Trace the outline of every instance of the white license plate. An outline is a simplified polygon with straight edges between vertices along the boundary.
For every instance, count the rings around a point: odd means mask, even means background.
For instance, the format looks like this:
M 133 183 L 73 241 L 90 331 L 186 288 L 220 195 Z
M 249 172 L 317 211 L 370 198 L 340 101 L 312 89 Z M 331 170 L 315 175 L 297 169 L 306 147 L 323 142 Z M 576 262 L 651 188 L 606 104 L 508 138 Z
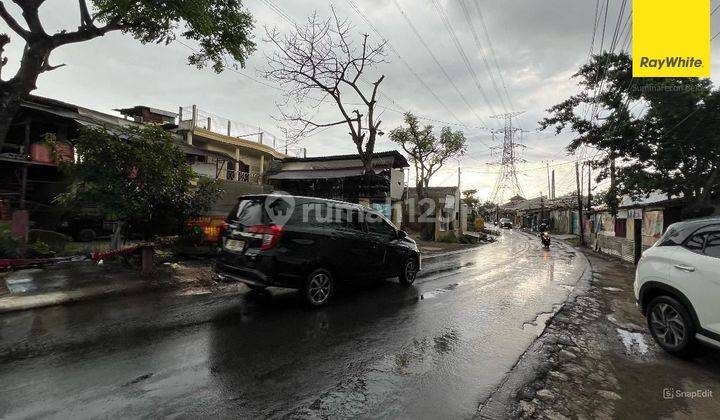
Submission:
M 228 239 L 225 244 L 225 248 L 232 251 L 242 252 L 244 249 L 245 245 L 245 241 L 239 240 Z

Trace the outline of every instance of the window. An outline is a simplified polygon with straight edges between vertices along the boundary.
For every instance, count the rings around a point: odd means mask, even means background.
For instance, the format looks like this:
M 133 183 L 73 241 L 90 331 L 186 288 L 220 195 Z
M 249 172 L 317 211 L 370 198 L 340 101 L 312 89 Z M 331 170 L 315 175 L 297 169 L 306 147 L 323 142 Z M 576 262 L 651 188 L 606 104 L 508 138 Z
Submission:
M 679 235 L 679 230 L 675 228 L 669 228 L 666 232 L 661 238 L 658 242 L 658 246 L 675 246 L 679 245 L 678 241 Z
M 263 203 L 262 199 L 245 199 L 239 201 L 235 210 L 231 213 L 236 216 L 229 221 L 238 223 L 244 226 L 250 226 L 263 224 L 263 218 L 264 214 Z
M 384 236 L 388 236 L 395 233 L 395 228 L 390 225 L 383 217 L 375 213 L 366 213 L 366 220 L 367 224 L 368 232 Z
M 707 237 L 705 248 L 705 254 L 712 257 L 720 258 L 720 232 L 710 232 Z
M 339 219 L 342 226 L 348 229 L 359 231 L 363 230 L 360 222 L 359 211 L 350 209 L 337 209 L 340 210 L 339 215 Z
M 705 233 L 699 233 L 690 237 L 686 242 L 684 246 L 688 249 L 694 252 L 702 253 L 703 248 L 705 239 Z
M 615 222 L 615 236 L 618 237 L 625 238 L 627 234 L 627 219 L 616 219 Z

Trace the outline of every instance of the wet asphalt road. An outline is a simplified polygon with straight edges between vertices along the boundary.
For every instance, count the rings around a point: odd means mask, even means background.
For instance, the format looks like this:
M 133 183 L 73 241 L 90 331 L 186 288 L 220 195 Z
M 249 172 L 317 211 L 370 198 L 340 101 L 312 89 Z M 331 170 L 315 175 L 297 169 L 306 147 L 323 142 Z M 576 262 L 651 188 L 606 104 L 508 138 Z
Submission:
M 0 315 L 0 418 L 51 417 L 61 418 L 213 415 L 240 418 L 275 417 L 307 418 L 370 417 L 395 418 L 466 418 L 474 415 L 479 403 L 487 398 L 538 334 L 550 313 L 565 299 L 587 266 L 584 258 L 554 242 L 549 252 L 542 249 L 537 238 L 506 230 L 499 242 L 462 253 L 425 261 L 424 274 L 412 287 L 403 287 L 393 280 L 339 293 L 330 308 L 307 310 L 294 291 L 276 290 L 263 294 L 170 296 L 166 294 L 116 298 L 78 304 Z

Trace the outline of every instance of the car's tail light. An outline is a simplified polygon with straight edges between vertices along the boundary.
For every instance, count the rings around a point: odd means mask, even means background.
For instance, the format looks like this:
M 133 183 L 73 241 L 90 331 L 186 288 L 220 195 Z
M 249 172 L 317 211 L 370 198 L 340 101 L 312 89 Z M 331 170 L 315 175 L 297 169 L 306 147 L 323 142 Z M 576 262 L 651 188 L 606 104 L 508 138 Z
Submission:
M 256 225 L 248 228 L 247 231 L 261 236 L 262 239 L 261 250 L 268 250 L 273 248 L 277 245 L 282 234 L 283 229 L 282 226 L 276 225 Z

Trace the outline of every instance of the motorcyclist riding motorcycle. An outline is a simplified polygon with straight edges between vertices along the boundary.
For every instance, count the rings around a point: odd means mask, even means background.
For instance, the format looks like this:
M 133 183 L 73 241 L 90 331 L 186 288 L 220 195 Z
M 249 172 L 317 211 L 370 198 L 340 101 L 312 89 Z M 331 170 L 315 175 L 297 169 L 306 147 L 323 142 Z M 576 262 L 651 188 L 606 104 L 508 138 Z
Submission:
M 540 233 L 541 241 L 543 245 L 545 248 L 549 248 L 551 240 L 550 239 L 550 230 L 549 225 L 547 222 L 547 220 L 543 220 L 541 224 L 539 226 L 538 230 Z

